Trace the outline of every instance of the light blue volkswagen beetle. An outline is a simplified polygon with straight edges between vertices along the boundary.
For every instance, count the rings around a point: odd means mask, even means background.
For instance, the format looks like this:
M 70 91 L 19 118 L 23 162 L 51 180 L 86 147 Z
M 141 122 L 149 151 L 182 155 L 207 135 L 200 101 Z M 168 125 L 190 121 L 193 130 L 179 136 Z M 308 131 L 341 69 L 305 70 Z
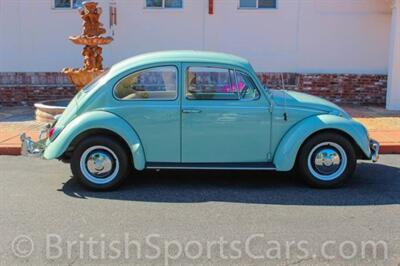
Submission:
M 351 118 L 346 112 L 334 104 L 320 98 L 297 92 L 271 90 L 263 87 L 248 61 L 235 56 L 218 53 L 191 51 L 172 51 L 145 54 L 128 59 L 115 65 L 105 74 L 84 88 L 70 103 L 64 113 L 53 125 L 46 127 L 44 137 L 37 144 L 23 134 L 22 141 L 23 154 L 43 155 L 46 159 L 59 159 L 70 163 L 73 175 L 89 189 L 106 190 L 118 187 L 132 170 L 157 169 L 224 169 L 289 171 L 295 168 L 310 185 L 320 187 L 335 187 L 343 184 L 355 170 L 357 159 L 378 160 L 379 144 L 370 138 L 365 127 Z

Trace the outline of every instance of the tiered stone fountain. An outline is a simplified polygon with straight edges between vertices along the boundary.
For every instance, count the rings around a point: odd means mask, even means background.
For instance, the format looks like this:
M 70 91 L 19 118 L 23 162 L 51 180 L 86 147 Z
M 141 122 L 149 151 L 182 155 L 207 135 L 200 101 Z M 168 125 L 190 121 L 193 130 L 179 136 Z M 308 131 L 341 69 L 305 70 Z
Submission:
M 62 70 L 68 77 L 71 82 L 76 86 L 77 92 L 81 89 L 104 71 L 102 63 L 103 59 L 102 54 L 102 49 L 99 45 L 107 45 L 114 39 L 111 37 L 101 37 L 106 31 L 103 27 L 102 23 L 98 22 L 103 10 L 96 6 L 99 4 L 95 2 L 84 2 L 83 7 L 80 11 L 80 14 L 83 21 L 83 30 L 81 35 L 77 36 L 70 36 L 69 38 L 74 44 L 81 45 L 85 45 L 82 52 L 84 59 L 84 66 L 79 69 L 66 68 Z
M 69 80 L 75 85 L 77 92 L 83 88 L 87 84 L 91 82 L 95 78 L 104 72 L 103 65 L 102 48 L 99 46 L 108 44 L 114 39 L 111 37 L 102 37 L 106 32 L 102 24 L 99 20 L 103 10 L 99 7 L 97 2 L 88 1 L 83 3 L 83 7 L 79 11 L 81 17 L 83 21 L 83 30 L 80 36 L 70 36 L 69 39 L 75 44 L 80 45 L 84 45 L 82 55 L 84 58 L 84 63 L 83 67 L 78 69 L 70 68 L 65 68 L 61 71 L 66 74 Z M 65 109 L 68 103 L 68 100 L 57 100 L 55 101 L 46 101 L 35 104 L 36 110 L 36 119 L 40 121 L 49 121 L 53 120 L 55 115 L 61 114 Z

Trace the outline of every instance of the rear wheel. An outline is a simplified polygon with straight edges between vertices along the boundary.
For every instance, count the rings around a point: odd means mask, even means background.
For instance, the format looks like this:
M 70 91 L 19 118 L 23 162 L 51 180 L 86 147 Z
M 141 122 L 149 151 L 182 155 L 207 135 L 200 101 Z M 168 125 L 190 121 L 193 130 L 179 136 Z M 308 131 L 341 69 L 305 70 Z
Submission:
M 109 190 L 117 188 L 123 182 L 130 172 L 130 167 L 129 158 L 123 146 L 118 142 L 111 138 L 102 136 L 93 136 L 87 138 L 80 143 L 72 154 L 71 162 L 71 169 L 74 176 L 82 184 L 89 189 L 98 190 Z
M 314 187 L 327 188 L 342 186 L 352 175 L 356 166 L 356 157 L 354 149 L 349 140 L 341 135 L 336 133 L 322 133 L 312 137 L 304 143 L 299 153 L 297 164 L 298 171 L 301 173 L 307 183 Z

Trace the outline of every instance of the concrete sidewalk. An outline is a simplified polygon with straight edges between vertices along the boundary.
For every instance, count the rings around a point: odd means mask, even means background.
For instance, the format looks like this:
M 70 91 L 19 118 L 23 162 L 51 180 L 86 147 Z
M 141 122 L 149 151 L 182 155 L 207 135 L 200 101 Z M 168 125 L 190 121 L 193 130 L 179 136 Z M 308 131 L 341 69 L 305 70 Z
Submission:
M 341 106 L 352 115 L 354 119 L 364 124 L 367 128 L 369 132 L 371 137 L 377 140 L 381 145 L 380 153 L 385 154 L 400 154 L 400 111 L 388 111 L 382 107 L 368 106 Z
M 25 132 L 34 139 L 38 137 L 38 133 L 40 129 L 45 124 L 34 121 L 34 111 L 32 107 L 2 107 L 0 110 L 0 155 L 20 155 L 20 140 L 19 136 L 21 132 Z
M 382 107 L 358 106 L 343 106 L 354 118 L 362 123 L 368 128 L 371 137 L 379 141 L 381 145 L 381 154 L 389 154 L 391 153 L 400 154 L 400 111 L 396 112 L 387 111 Z M 30 107 L 4 107 L 0 109 L 0 155 L 20 155 L 20 143 L 19 136 L 21 132 L 25 132 L 34 139 L 38 137 L 39 129 L 45 124 L 34 121 L 33 109 Z

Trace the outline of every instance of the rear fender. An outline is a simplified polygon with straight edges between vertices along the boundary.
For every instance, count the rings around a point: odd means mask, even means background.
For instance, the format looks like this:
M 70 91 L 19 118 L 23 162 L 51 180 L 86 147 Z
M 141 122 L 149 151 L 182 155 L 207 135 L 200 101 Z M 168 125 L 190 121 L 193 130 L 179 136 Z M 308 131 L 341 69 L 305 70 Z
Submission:
M 132 155 L 134 167 L 138 170 L 143 170 L 145 167 L 145 154 L 139 137 L 132 127 L 122 118 L 109 112 L 103 111 L 90 111 L 92 112 L 87 112 L 79 116 L 69 123 L 61 132 L 54 141 L 50 142 L 46 148 L 44 154 L 44 158 L 49 159 L 54 159 L 62 156 L 77 136 L 89 130 L 96 129 L 105 129 L 113 132 L 121 137 L 126 142 L 130 149 Z

